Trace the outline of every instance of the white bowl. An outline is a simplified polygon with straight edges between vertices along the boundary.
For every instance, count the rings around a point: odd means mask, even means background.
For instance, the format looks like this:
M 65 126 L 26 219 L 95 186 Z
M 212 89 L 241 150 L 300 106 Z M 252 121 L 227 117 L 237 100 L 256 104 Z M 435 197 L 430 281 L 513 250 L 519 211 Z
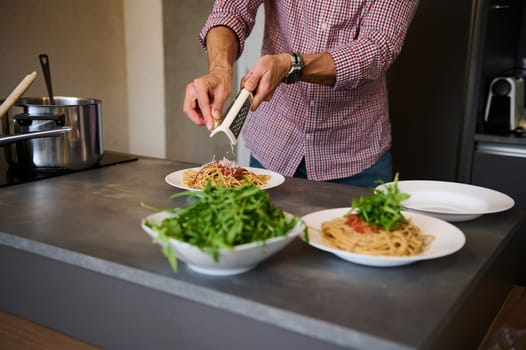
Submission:
M 196 271 L 204 274 L 213 275 L 232 275 L 242 273 L 252 269 L 259 263 L 273 255 L 290 243 L 296 236 L 304 231 L 304 223 L 299 219 L 297 223 L 286 235 L 272 238 L 265 241 L 265 243 L 260 242 L 256 242 L 235 246 L 232 250 L 226 249 L 220 250 L 219 260 L 216 262 L 211 255 L 205 252 L 201 251 L 198 247 L 176 239 L 170 238 L 169 241 L 176 253 L 177 259 L 183 262 Z M 170 214 L 166 212 L 159 212 L 146 217 L 141 222 L 141 226 L 146 233 L 153 239 L 157 236 L 157 232 L 146 225 L 146 221 L 159 226 L 165 218 L 170 217 Z M 288 213 L 284 213 L 288 219 L 293 216 Z

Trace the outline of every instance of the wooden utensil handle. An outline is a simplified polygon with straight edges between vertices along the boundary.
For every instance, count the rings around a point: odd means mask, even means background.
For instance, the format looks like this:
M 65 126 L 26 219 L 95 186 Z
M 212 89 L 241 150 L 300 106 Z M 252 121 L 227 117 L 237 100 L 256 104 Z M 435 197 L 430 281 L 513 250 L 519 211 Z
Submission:
M 32 73 L 27 75 L 16 87 L 9 95 L 0 106 L 0 116 L 7 112 L 12 105 L 22 96 L 32 83 L 35 79 L 36 75 L 36 71 Z

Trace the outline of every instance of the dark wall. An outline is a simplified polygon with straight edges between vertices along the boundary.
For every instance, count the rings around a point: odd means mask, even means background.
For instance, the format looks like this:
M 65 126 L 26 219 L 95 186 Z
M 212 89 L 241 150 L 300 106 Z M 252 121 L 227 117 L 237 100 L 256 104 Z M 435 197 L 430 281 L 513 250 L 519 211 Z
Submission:
M 388 73 L 388 81 L 393 140 L 392 149 L 394 170 L 400 172 L 400 179 L 420 179 L 455 180 L 457 157 L 465 106 L 466 66 L 469 52 L 471 1 L 436 1 L 421 1 L 400 56 Z
M 392 149 L 394 170 L 400 172 L 400 179 L 424 179 L 469 182 L 471 178 L 473 155 L 476 145 L 476 132 L 480 133 L 490 83 L 493 78 L 500 75 L 520 75 L 526 78 L 526 6 L 523 0 L 429 0 L 421 1 L 400 56 L 388 73 L 393 141 Z

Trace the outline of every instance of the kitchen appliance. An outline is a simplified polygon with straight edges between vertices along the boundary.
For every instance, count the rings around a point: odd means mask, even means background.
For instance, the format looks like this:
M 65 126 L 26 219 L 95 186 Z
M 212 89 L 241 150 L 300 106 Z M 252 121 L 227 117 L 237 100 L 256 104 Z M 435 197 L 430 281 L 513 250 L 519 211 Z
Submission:
M 485 110 L 484 125 L 484 133 L 507 134 L 513 132 L 520 127 L 523 122 L 525 110 L 524 105 L 524 80 L 520 77 L 507 77 L 503 76 L 494 78 L 490 85 L 488 97 Z
M 2 119 L 2 128 L 4 137 L 0 137 L 0 145 L 7 143 L 4 147 L 7 161 L 11 165 L 23 168 L 64 168 L 76 170 L 93 166 L 103 155 L 101 100 L 70 97 L 54 97 L 54 104 L 50 104 L 48 96 L 40 98 L 20 98 Z
M 251 107 L 253 96 L 248 90 L 242 88 L 237 94 L 227 111 L 224 118 L 215 127 L 210 134 L 210 138 L 221 132 L 225 133 L 230 141 L 231 145 L 236 145 L 238 141 Z
M 101 100 L 70 97 L 57 97 L 53 95 L 49 58 L 47 54 L 40 54 L 39 57 L 48 93 L 48 97 L 28 98 L 19 98 L 33 80 L 36 73 L 27 76 L 9 97 L 2 103 L 7 105 L 0 114 L 3 137 L 0 137 L 0 146 L 4 145 L 5 157 L 9 164 L 22 168 L 65 168 L 75 170 L 90 167 L 100 160 L 103 154 L 101 107 Z M 20 85 L 25 87 L 21 93 L 16 95 L 17 101 L 11 101 L 13 93 L 20 89 Z
M 64 168 L 22 168 L 10 165 L 5 158 L 5 154 L 0 151 L 0 188 L 16 185 L 39 180 L 43 180 L 57 176 L 61 176 L 83 171 L 88 171 L 99 168 L 111 166 L 137 160 L 137 156 L 113 151 L 105 151 L 99 161 L 89 167 L 76 170 Z
M 17 100 L 15 104 L 7 113 L 1 116 L 3 136 L 0 136 L 0 148 L 4 148 L 4 152 L 0 152 L 0 188 L 24 183 L 122 163 L 137 160 L 136 156 L 128 154 L 110 151 L 103 151 L 101 117 L 100 109 L 101 105 L 100 100 L 65 97 L 54 97 L 55 104 L 50 106 L 48 97 L 42 98 L 25 98 Z
M 4 187 L 107 166 L 137 160 L 135 155 L 103 150 L 101 107 L 101 101 L 96 99 L 54 96 L 52 87 L 49 60 L 47 54 L 40 54 L 39 58 L 45 80 L 48 96 L 39 98 L 20 98 L 35 79 L 36 72 L 27 75 L 0 105 L 0 148 L 5 149 L 0 154 L 0 187 Z

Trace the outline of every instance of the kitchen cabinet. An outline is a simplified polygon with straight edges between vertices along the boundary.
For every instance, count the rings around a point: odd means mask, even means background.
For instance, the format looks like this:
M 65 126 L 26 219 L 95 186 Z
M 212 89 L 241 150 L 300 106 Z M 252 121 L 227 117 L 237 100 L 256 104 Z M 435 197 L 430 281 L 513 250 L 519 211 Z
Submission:
M 526 138 L 514 139 L 513 138 L 483 135 L 478 135 L 475 149 L 473 157 L 473 161 L 471 182 L 476 185 L 492 188 L 502 192 L 511 194 L 515 201 L 516 205 L 521 208 L 526 208 L 526 187 L 524 184 L 526 177 Z
M 526 177 L 526 138 L 516 139 L 505 137 L 482 135 L 478 135 L 476 148 L 473 157 L 473 165 L 471 182 L 475 185 L 491 188 L 501 192 L 511 194 L 515 201 L 515 206 L 522 209 L 526 208 L 526 187 L 524 184 Z M 519 245 L 519 254 L 521 257 L 519 260 L 519 272 L 518 283 L 522 285 L 526 285 L 526 232 L 524 232 Z

